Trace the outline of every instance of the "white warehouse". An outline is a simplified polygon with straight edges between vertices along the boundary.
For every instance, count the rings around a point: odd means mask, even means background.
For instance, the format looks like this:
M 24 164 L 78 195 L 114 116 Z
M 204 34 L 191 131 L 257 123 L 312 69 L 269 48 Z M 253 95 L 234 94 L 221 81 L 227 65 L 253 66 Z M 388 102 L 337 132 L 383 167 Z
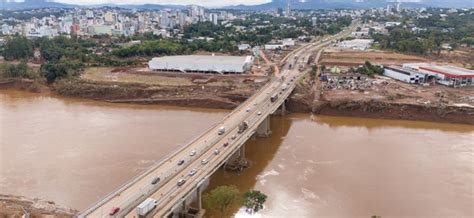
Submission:
M 250 70 L 254 60 L 253 56 L 220 56 L 194 55 L 187 55 L 183 56 L 174 56 L 156 57 L 149 61 L 149 66 L 150 70 L 159 71 L 163 71 L 188 72 L 209 73 L 232 74 L 239 74 L 244 73 Z
M 407 82 L 405 83 L 417 84 L 424 83 L 425 81 L 425 74 L 395 66 L 384 66 L 384 75 L 400 81 Z

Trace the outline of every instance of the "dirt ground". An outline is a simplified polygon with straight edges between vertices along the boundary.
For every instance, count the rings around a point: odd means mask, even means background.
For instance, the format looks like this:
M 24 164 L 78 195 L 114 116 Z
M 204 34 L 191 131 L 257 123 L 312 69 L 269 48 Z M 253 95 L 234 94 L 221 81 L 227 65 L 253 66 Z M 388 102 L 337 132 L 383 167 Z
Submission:
M 435 84 L 435 85 L 426 86 L 404 83 L 387 77 L 379 76 L 372 78 L 363 77 L 358 81 L 356 76 L 348 80 L 346 75 L 346 79 L 341 79 L 333 78 L 332 82 L 322 82 L 317 79 L 308 81 L 307 77 L 299 83 L 290 99 L 288 107 L 290 111 L 301 112 L 305 112 L 310 111 L 316 114 L 332 115 L 337 116 L 350 116 L 383 119 L 394 119 L 417 120 L 434 122 L 457 123 L 474 125 L 474 87 L 453 88 Z
M 73 217 L 78 212 L 72 209 L 62 208 L 58 206 L 53 202 L 39 199 L 32 199 L 24 197 L 7 195 L 0 195 L 0 217 L 19 218 L 23 216 L 26 212 L 29 216 L 33 218 L 38 217 L 38 218 L 49 217 L 53 217 L 66 218 Z
M 391 65 L 401 65 L 405 63 L 422 62 L 428 62 L 440 64 L 451 65 L 467 68 L 472 68 L 474 61 L 474 49 L 466 48 L 459 49 L 455 51 L 444 51 L 439 55 L 420 56 L 412 55 L 407 55 L 388 51 L 372 50 L 360 51 L 344 49 L 331 49 L 326 49 L 321 58 L 320 65 L 346 67 L 356 67 L 362 65 L 367 60 L 374 64 Z
M 427 62 L 428 60 L 422 57 L 407 55 L 400 54 L 391 52 L 377 51 L 358 51 L 348 50 L 326 49 L 322 55 L 320 62 L 321 65 L 332 66 L 336 66 L 357 67 L 364 64 L 365 61 L 367 60 L 374 64 L 393 65 L 400 65 L 404 63 L 411 62 Z
M 371 99 L 385 101 L 393 103 L 435 105 L 460 106 L 462 105 L 474 107 L 474 87 L 454 88 L 436 84 L 428 86 L 409 84 L 386 77 L 382 76 L 377 76 L 374 78 L 364 78 L 367 79 L 362 81 L 352 80 L 347 80 L 343 81 L 343 84 L 331 85 L 328 83 L 323 84 L 323 98 L 327 100 L 351 99 L 354 100 L 369 100 Z

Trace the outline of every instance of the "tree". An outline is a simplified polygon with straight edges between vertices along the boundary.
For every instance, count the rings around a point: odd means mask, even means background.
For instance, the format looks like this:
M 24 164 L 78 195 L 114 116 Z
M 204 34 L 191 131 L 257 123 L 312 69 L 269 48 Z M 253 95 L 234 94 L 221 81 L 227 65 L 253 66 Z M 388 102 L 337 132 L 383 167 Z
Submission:
M 74 75 L 78 73 L 79 71 L 83 69 L 83 65 L 81 62 L 67 61 L 61 61 L 57 62 L 49 62 L 41 66 L 41 71 L 42 73 L 46 78 L 49 84 L 55 81 L 56 79 L 68 76 L 69 75 Z
M 26 59 L 33 56 L 33 52 L 31 44 L 26 37 L 19 36 L 15 36 L 15 37 L 8 39 L 5 45 L 3 54 L 5 59 L 7 60 L 11 60 Z
M 211 191 L 211 192 L 204 195 L 204 201 L 207 207 L 220 213 L 222 218 L 223 217 L 227 217 L 228 212 L 231 207 L 238 204 L 241 199 L 240 193 L 238 189 L 234 186 L 219 186 Z
M 248 211 L 251 211 L 251 213 L 256 212 L 257 212 L 261 209 L 263 209 L 263 205 L 267 198 L 267 196 L 259 191 L 255 190 L 253 190 L 246 192 L 244 195 L 244 204 L 247 208 Z
M 317 65 L 313 65 L 311 66 L 310 75 L 313 80 L 315 78 L 317 73 L 318 67 Z

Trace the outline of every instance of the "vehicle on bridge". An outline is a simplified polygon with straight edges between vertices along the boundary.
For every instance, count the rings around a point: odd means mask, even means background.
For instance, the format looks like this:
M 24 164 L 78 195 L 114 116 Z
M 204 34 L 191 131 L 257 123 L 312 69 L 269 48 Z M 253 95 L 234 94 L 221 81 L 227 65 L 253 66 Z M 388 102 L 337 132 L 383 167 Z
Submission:
M 218 135 L 220 135 L 224 134 L 226 129 L 225 128 L 223 125 L 222 127 L 220 127 L 218 131 Z
M 192 176 L 196 174 L 197 172 L 197 170 L 195 168 L 193 169 L 189 172 L 189 176 Z
M 178 166 L 179 166 L 183 165 L 185 161 L 183 160 L 179 160 L 178 162 Z
M 287 84 L 283 84 L 282 89 L 282 91 L 285 91 L 287 88 Z
M 187 181 L 184 179 L 180 179 L 177 184 L 177 186 L 181 186 Z
M 227 147 L 229 144 L 229 142 L 225 142 L 223 145 L 223 147 Z
M 271 96 L 270 100 L 271 102 L 275 102 L 278 98 L 278 94 L 275 94 Z
M 216 149 L 215 148 L 214 154 L 217 155 L 220 153 L 220 150 Z
M 196 151 L 194 150 L 190 152 L 190 156 L 195 156 L 196 155 Z
M 112 216 L 116 214 L 120 211 L 120 207 L 113 207 L 109 213 L 110 216 Z
M 206 159 L 204 159 L 201 161 L 202 165 L 206 165 L 208 162 L 208 160 Z
M 152 180 L 151 184 L 153 185 L 157 184 L 160 180 L 160 177 L 156 177 Z
M 249 122 L 245 121 L 241 123 L 238 128 L 239 128 L 238 131 L 239 134 L 243 133 L 248 127 L 248 123 Z
M 143 215 L 143 217 L 148 213 L 155 208 L 158 202 L 155 199 L 151 198 L 147 198 L 147 199 L 137 206 L 137 214 L 142 217 Z

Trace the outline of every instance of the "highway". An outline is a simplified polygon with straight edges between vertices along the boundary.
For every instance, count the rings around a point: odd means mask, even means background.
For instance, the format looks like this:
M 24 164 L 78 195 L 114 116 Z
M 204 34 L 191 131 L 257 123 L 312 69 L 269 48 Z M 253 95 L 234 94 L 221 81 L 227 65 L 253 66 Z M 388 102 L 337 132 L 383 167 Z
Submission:
M 275 112 L 291 93 L 300 77 L 304 75 L 303 71 L 298 70 L 300 65 L 307 69 L 306 63 L 310 55 L 315 51 L 327 45 L 333 40 L 339 37 L 345 36 L 347 31 L 327 38 L 318 42 L 306 44 L 285 57 L 286 62 L 280 71 L 280 76 L 275 76 L 256 93 L 227 115 L 219 122 L 215 124 L 193 140 L 145 172 L 134 178 L 117 189 L 79 214 L 79 217 L 110 217 L 109 214 L 113 208 L 120 208 L 114 216 L 119 217 L 137 217 L 136 206 L 149 197 L 158 200 L 157 207 L 147 216 L 160 217 L 166 216 L 190 194 L 205 180 L 210 176 L 253 135 L 260 123 L 270 115 Z M 239 135 L 238 126 L 244 121 L 248 122 L 248 129 Z M 219 136 L 218 132 L 220 127 L 225 127 L 225 132 Z M 272 95 L 278 95 L 277 101 L 272 102 L 270 99 Z M 156 184 L 152 184 L 152 180 L 158 177 L 161 179 Z M 176 185 L 182 178 L 186 182 L 180 186 Z M 190 174 L 191 170 L 195 170 L 195 175 Z M 295 65 L 289 67 L 290 62 Z M 182 164 L 177 163 L 184 160 Z M 224 146 L 225 142 L 229 144 Z

